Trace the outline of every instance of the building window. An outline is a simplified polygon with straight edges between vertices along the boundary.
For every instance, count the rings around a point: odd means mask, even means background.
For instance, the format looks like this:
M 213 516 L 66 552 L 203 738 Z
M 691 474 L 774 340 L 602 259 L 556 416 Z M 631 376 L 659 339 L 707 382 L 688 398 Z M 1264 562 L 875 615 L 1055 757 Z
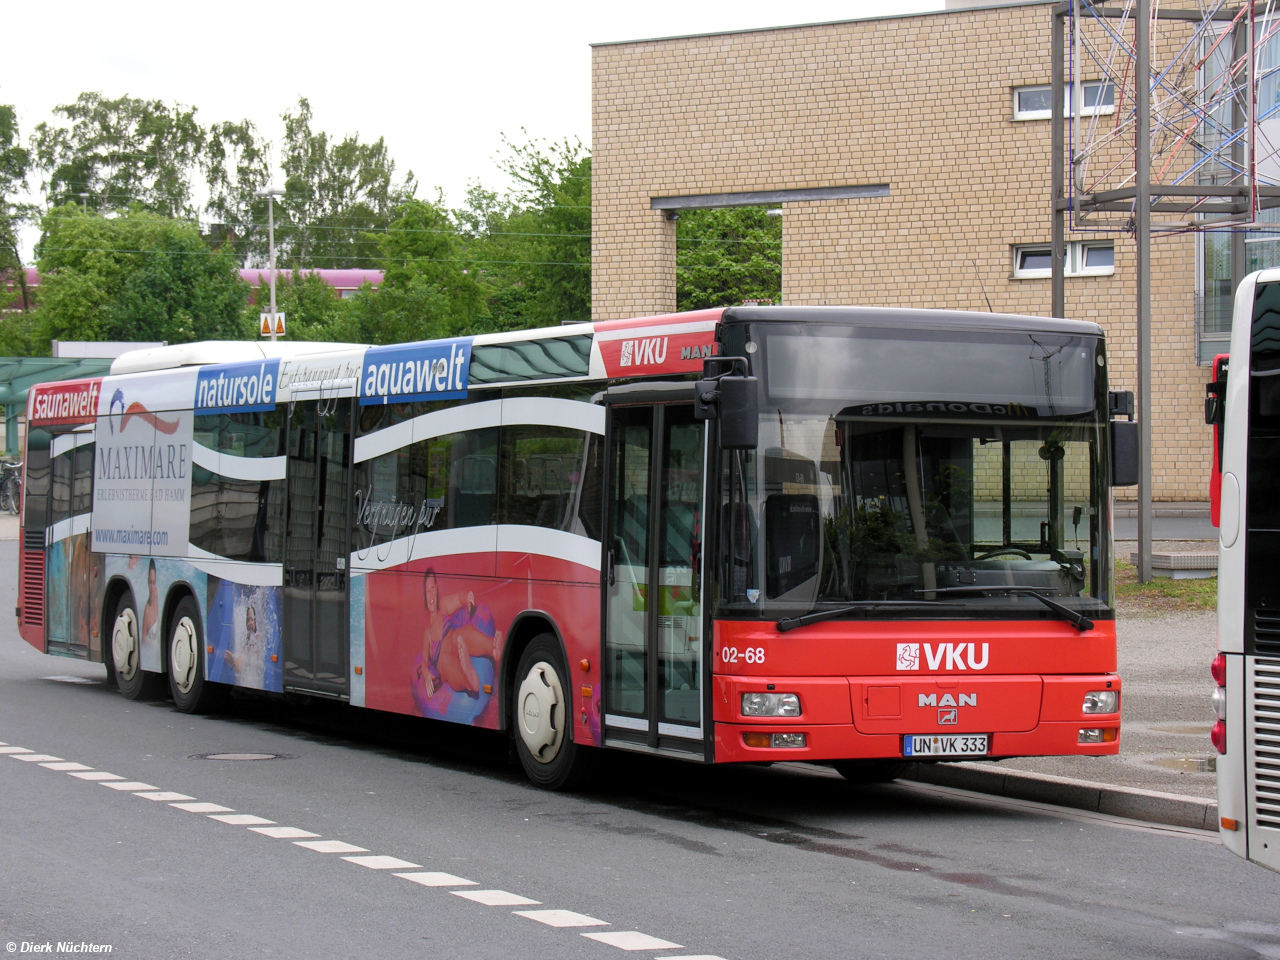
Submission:
M 1052 85 L 1036 85 L 1013 88 L 1014 120 L 1051 119 Z M 1115 113 L 1115 86 L 1109 81 L 1091 81 L 1081 84 L 1082 116 L 1089 116 Z M 1073 116 L 1071 88 L 1067 87 L 1065 91 L 1064 116 Z
M 1066 248 L 1066 261 L 1064 274 L 1069 277 L 1110 275 L 1114 273 L 1115 265 L 1114 241 L 1069 241 Z M 1052 274 L 1052 248 L 1050 244 L 1030 244 L 1013 246 L 1013 279 L 1049 278 Z

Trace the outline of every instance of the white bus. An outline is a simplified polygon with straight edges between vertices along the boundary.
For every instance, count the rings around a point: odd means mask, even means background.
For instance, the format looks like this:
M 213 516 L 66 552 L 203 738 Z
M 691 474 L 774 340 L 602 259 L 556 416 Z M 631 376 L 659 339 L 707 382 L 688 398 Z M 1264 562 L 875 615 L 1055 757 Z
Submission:
M 1229 377 L 1227 356 L 1215 360 L 1215 380 L 1207 386 L 1206 420 L 1215 426 L 1216 454 L 1211 496 L 1220 527 L 1218 653 L 1213 662 L 1215 723 L 1211 739 L 1220 755 L 1217 764 L 1221 838 L 1227 848 L 1238 855 L 1280 871 L 1280 269 L 1253 273 L 1240 284 L 1235 301 Z

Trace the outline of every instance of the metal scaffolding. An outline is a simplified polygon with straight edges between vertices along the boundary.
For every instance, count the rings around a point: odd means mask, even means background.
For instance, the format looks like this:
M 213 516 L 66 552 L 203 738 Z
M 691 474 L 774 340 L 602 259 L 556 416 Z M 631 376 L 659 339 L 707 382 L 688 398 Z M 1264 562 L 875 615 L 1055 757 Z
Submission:
M 1247 4 L 1202 0 L 1173 7 L 1150 0 L 1103 4 L 1072 0 L 1053 7 L 1052 46 L 1053 316 L 1065 315 L 1066 230 L 1132 234 L 1137 246 L 1137 404 L 1142 450 L 1139 488 L 1139 580 L 1151 580 L 1151 425 L 1150 246 L 1152 235 L 1231 230 L 1232 290 L 1246 274 L 1245 238 L 1249 230 L 1280 230 L 1280 17 L 1274 2 Z

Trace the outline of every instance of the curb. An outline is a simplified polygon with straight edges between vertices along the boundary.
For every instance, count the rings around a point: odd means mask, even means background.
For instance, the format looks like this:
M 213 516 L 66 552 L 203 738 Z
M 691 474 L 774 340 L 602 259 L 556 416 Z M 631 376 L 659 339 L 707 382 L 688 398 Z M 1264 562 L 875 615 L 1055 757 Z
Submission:
M 1022 771 L 1002 770 L 962 762 L 950 763 L 914 764 L 901 775 L 901 779 L 1062 806 L 1155 823 L 1219 832 L 1217 801 Z

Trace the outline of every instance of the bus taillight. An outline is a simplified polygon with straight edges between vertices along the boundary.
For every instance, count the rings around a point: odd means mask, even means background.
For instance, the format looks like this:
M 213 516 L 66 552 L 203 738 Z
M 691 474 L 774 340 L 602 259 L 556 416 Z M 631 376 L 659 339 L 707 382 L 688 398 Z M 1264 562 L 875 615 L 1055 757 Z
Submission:
M 1225 755 L 1227 751 L 1226 718 L 1226 701 L 1227 697 L 1226 682 L 1226 659 L 1224 653 L 1218 653 L 1211 664 L 1211 674 L 1217 685 L 1213 691 L 1212 702 L 1216 720 L 1211 730 L 1210 739 L 1218 753 Z

